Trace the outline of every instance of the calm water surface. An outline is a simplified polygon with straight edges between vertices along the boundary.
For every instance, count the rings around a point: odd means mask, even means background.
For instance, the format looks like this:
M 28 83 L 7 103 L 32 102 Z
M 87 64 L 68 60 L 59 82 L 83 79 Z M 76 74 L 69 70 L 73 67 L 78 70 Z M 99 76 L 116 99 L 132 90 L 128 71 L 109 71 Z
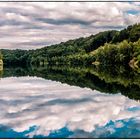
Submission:
M 82 87 L 59 82 L 60 81 L 51 80 L 37 76 L 20 76 L 11 75 L 2 77 L 0 81 L 0 138 L 140 138 L 140 104 L 139 100 L 132 99 L 123 95 L 120 91 L 116 94 L 108 94 L 100 91 L 96 89 L 92 89 L 87 87 Z

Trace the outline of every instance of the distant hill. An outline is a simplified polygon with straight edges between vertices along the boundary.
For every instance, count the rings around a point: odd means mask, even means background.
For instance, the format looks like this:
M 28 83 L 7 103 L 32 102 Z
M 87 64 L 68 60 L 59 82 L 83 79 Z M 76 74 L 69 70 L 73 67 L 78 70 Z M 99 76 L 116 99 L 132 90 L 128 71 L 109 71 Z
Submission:
M 28 50 L 8 50 L 2 49 L 1 51 L 3 55 L 4 66 L 8 66 L 12 65 L 16 66 L 23 65 L 21 66 L 28 65 L 81 65 L 89 65 L 103 63 L 101 64 L 107 65 L 123 63 L 131 63 L 131 66 L 135 64 L 138 65 L 140 50 L 139 44 L 140 34 L 140 23 L 139 23 L 127 27 L 127 28 L 120 31 L 116 31 L 114 30 L 101 32 L 95 35 L 92 35 L 88 37 L 71 40 L 54 45 L 44 47 L 40 49 L 32 50 L 26 51 Z M 103 62 L 103 59 L 108 60 Z M 136 42 L 138 43 L 133 43 Z M 119 46 L 121 47 L 116 47 Z M 99 53 L 102 52 L 104 53 Z

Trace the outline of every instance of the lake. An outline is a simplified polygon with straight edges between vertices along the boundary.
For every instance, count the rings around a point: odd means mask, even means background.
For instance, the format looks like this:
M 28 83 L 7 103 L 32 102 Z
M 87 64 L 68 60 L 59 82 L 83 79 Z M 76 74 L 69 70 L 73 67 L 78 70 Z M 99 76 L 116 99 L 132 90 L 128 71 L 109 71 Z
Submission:
M 0 73 L 1 77 L 0 82 L 0 138 L 140 138 L 140 101 L 139 103 L 140 95 L 140 85 L 139 74 L 124 68 L 116 68 L 112 70 L 109 68 L 104 69 L 100 68 L 60 67 L 55 66 L 55 67 L 25 68 L 4 68 L 4 71 Z

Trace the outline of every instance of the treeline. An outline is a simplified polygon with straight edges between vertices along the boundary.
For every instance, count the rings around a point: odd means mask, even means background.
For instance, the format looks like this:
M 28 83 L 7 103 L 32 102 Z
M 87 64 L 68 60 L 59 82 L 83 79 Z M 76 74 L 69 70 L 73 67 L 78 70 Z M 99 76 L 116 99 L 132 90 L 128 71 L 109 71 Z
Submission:
M 3 56 L 2 58 L 5 66 L 25 66 L 30 63 L 30 60 L 28 59 L 29 57 L 29 51 L 25 50 L 21 50 L 17 49 L 18 50 L 12 50 L 2 49 L 1 52 Z
M 42 65 L 42 64 L 59 65 L 84 65 L 88 66 L 92 64 L 92 62 L 94 62 L 96 58 L 89 52 L 91 52 L 99 48 L 107 43 L 113 44 L 117 44 L 123 41 L 123 40 L 127 40 L 128 43 L 137 41 L 140 37 L 140 24 L 136 24 L 132 26 L 129 26 L 125 29 L 121 31 L 113 31 L 115 30 L 109 31 L 101 32 L 95 35 L 92 35 L 88 37 L 84 38 L 74 39 L 76 40 L 70 40 L 64 43 L 63 42 L 59 44 L 54 45 L 47 47 L 42 48 L 35 51 L 30 55 L 32 55 L 31 60 L 31 64 Z M 124 55 L 129 55 L 128 52 L 124 52 Z M 126 58 L 127 60 L 123 62 L 128 64 L 129 63 L 125 62 L 130 60 Z M 124 46 L 125 48 L 125 44 L 123 42 Z M 123 44 L 122 47 L 123 49 Z M 113 51 L 112 54 L 113 56 Z
M 92 35 L 88 37 L 75 39 L 74 40 L 70 40 L 66 42 L 62 42 L 59 44 L 44 47 L 44 48 L 33 50 L 2 50 L 4 65 L 8 66 L 11 65 L 17 66 L 22 65 L 38 65 L 36 66 L 45 65 L 81 65 L 88 66 L 95 62 L 100 62 L 104 64 L 110 64 L 123 63 L 128 64 L 129 62 L 137 64 L 138 63 L 134 63 L 139 59 L 139 47 L 132 47 L 134 44 L 134 46 L 139 46 L 139 42 L 135 45 L 135 43 L 130 43 L 133 42 L 137 42 L 140 37 L 140 24 L 136 24 L 134 25 L 128 26 L 127 28 L 120 31 L 117 31 L 113 30 L 109 31 L 101 32 L 95 35 Z M 117 54 L 114 59 L 114 53 L 118 53 Z M 107 61 L 103 61 L 104 58 Z M 134 60 L 132 61 L 130 62 L 130 60 Z M 96 63 L 94 64 L 98 64 L 100 63 Z M 102 49 L 105 48 L 104 50 Z M 133 49 L 135 48 L 136 50 Z M 135 51 L 134 53 L 132 52 Z

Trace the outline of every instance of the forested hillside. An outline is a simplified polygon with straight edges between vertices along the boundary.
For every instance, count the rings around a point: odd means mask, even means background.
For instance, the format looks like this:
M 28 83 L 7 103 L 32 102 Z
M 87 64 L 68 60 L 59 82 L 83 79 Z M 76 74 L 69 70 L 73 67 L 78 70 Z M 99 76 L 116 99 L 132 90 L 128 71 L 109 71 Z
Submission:
M 118 31 L 113 30 L 109 31 L 101 32 L 95 35 L 92 35 L 88 37 L 84 38 L 80 38 L 72 40 L 58 44 L 44 47 L 40 49 L 32 50 L 26 51 L 28 50 L 6 50 L 2 49 L 1 51 L 3 55 L 3 59 L 5 67 L 6 66 L 16 66 L 23 65 L 21 66 L 30 65 L 82 65 L 87 66 L 95 64 L 96 65 L 102 64 L 104 65 L 108 65 L 123 64 L 128 65 L 133 68 L 137 70 L 140 65 L 140 23 L 133 25 L 129 26 L 125 29 Z
M 3 59 L 1 51 L 0 52 L 0 67 L 3 66 L 3 62 L 2 57 Z M 1 71 L 1 67 L 0 69 Z

